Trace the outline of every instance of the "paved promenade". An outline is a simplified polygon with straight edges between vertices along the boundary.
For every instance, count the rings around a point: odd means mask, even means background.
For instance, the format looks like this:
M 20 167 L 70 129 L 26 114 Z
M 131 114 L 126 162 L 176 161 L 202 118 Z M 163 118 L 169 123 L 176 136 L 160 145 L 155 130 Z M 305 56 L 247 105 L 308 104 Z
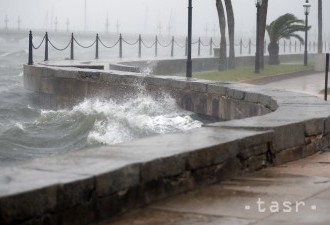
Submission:
M 207 187 L 168 199 L 154 204 L 142 209 L 128 213 L 121 217 L 102 225 L 191 225 L 287 225 L 330 225 L 330 153 L 320 153 L 311 157 L 276 167 L 270 168 L 215 185 Z
M 116 219 L 100 225 L 124 225 L 128 224 L 139 225 L 236 225 L 330 225 L 330 152 L 324 152 L 304 159 L 239 177 L 219 184 L 207 187 L 155 203 L 145 208 L 128 213 Z M 322 97 L 318 92 L 324 88 L 324 73 L 317 73 L 273 82 L 262 85 L 272 88 L 276 88 L 306 93 Z
M 310 94 L 316 96 L 322 97 L 323 99 L 323 95 L 319 93 L 320 91 L 324 89 L 325 75 L 324 71 L 321 73 L 315 73 L 307 75 L 303 75 L 299 77 L 295 77 L 287 79 L 271 82 L 265 84 L 261 84 L 267 87 L 283 89 L 290 91 L 299 92 Z

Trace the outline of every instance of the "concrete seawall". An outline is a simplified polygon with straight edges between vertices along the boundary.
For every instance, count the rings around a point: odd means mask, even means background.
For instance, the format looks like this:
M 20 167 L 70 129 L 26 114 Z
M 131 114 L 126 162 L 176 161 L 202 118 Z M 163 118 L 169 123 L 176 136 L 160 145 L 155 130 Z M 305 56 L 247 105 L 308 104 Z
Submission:
M 27 89 L 35 93 L 37 100 L 41 107 L 46 108 L 58 108 L 71 107 L 85 99 L 94 97 L 105 98 L 118 97 L 136 93 L 140 85 L 144 86 L 150 94 L 155 96 L 162 92 L 170 93 L 176 100 L 178 105 L 187 110 L 200 114 L 213 117 L 220 120 L 227 120 L 244 118 L 263 115 L 273 111 L 277 108 L 276 102 L 270 97 L 255 94 L 252 98 L 247 92 L 241 89 L 230 89 L 230 85 L 235 85 L 239 88 L 239 84 L 228 82 L 213 82 L 204 80 L 188 79 L 181 77 L 157 76 L 146 76 L 142 74 L 123 72 L 103 71 L 97 70 L 47 67 L 35 65 L 36 66 L 24 66 L 24 84 Z
M 14 167 L 2 168 L 0 175 L 0 222 L 5 225 L 22 224 L 62 224 L 79 225 L 95 223 L 110 218 L 127 211 L 173 195 L 231 178 L 236 175 L 308 156 L 329 146 L 330 136 L 330 105 L 319 98 L 303 94 L 265 88 L 246 84 L 227 82 L 217 82 L 169 76 L 147 76 L 137 73 L 117 71 L 106 71 L 71 68 L 48 67 L 43 65 L 28 66 L 24 65 L 24 83 L 26 88 L 32 91 L 42 105 L 50 107 L 69 107 L 84 99 L 97 96 L 106 98 L 136 92 L 136 82 L 143 86 L 154 96 L 161 90 L 170 93 L 183 108 L 206 115 L 213 116 L 225 121 L 211 124 L 186 132 L 149 137 L 126 143 L 93 149 L 83 150 L 54 157 L 29 161 Z

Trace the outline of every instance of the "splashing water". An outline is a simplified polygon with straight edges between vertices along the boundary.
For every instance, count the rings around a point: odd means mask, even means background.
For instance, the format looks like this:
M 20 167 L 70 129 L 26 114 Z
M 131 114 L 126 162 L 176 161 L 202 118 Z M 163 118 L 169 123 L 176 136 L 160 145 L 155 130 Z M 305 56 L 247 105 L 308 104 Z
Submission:
M 142 91 L 142 92 L 133 97 L 129 97 L 121 101 L 114 99 L 105 100 L 97 99 L 89 99 L 77 105 L 70 110 L 66 109 L 62 110 L 39 110 L 39 114 L 34 121 L 28 122 L 16 122 L 4 132 L 0 136 L 0 142 L 6 142 L 5 149 L 0 149 L 0 159 L 5 158 L 9 159 L 16 158 L 23 160 L 29 158 L 47 157 L 48 156 L 100 145 L 108 145 L 120 143 L 143 137 L 160 134 L 178 132 L 200 127 L 203 123 L 194 113 L 183 110 L 178 106 L 173 98 L 166 94 L 164 94 L 155 98 Z M 26 110 L 37 111 L 30 107 Z M 12 149 L 6 153 L 6 149 Z
M 27 59 L 27 53 L 25 49 L 28 43 L 27 39 L 12 43 L 1 39 L 0 66 L 0 167 L 28 159 L 50 156 L 72 151 L 103 145 L 108 145 L 120 143 L 147 136 L 167 133 L 180 132 L 201 126 L 204 120 L 191 112 L 185 111 L 177 106 L 174 99 L 165 94 L 156 98 L 149 96 L 142 86 L 138 88 L 139 92 L 134 96 L 112 99 L 89 99 L 77 105 L 71 109 L 57 110 L 44 110 L 33 107 L 34 103 L 30 97 L 30 93 L 23 88 L 22 65 Z M 43 51 L 35 51 L 35 61 L 43 59 Z M 151 72 L 153 67 L 149 65 L 144 71 L 147 75 Z M 79 55 L 85 55 L 81 51 Z M 54 53 L 54 57 L 60 56 Z
M 98 101 L 86 101 L 74 109 L 90 115 L 97 115 L 103 119 L 96 120 L 93 128 L 88 136 L 88 140 L 90 143 L 97 142 L 105 144 L 113 144 L 128 141 L 133 139 L 151 135 L 182 131 L 194 128 L 200 127 L 202 123 L 193 119 L 190 115 L 192 114 L 177 107 L 175 101 L 167 96 L 156 100 L 149 96 L 140 96 L 123 103 L 117 103 L 111 100 L 106 102 Z

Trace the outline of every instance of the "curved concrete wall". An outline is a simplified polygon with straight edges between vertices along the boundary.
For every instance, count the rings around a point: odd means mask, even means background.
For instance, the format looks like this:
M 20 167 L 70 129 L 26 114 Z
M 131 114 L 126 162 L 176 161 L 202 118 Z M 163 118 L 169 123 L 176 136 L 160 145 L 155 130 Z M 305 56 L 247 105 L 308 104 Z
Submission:
M 164 86 L 166 91 L 172 91 L 179 94 L 188 91 L 202 96 L 207 93 L 214 97 L 223 97 L 231 102 L 244 102 L 264 107 L 266 112 L 259 116 L 210 124 L 204 127 L 186 132 L 149 137 L 122 144 L 93 149 L 84 150 L 48 158 L 33 160 L 11 168 L 0 168 L 0 222 L 5 225 L 22 224 L 38 224 L 81 225 L 95 223 L 135 208 L 163 198 L 227 179 L 239 174 L 260 169 L 266 166 L 282 163 L 304 157 L 329 146 L 330 136 L 330 105 L 320 99 L 307 95 L 236 83 L 223 83 L 173 77 L 145 77 L 139 74 L 117 72 L 113 71 L 103 72 L 92 70 L 53 68 L 41 66 L 24 66 L 25 84 L 29 89 L 41 94 L 42 101 L 51 104 L 58 100 L 70 105 L 73 99 L 105 93 L 99 90 L 100 86 L 97 80 L 118 84 L 117 95 L 125 85 L 142 80 L 151 92 L 155 92 L 160 86 Z M 112 90 L 106 84 L 104 91 L 108 91 L 111 97 Z M 255 115 L 259 112 L 253 111 L 251 115 Z M 132 92 L 134 87 L 128 87 Z M 62 95 L 62 91 L 69 95 Z
M 253 95 L 239 88 L 241 84 L 226 82 L 213 82 L 204 80 L 188 79 L 182 77 L 166 76 L 145 76 L 142 74 L 126 72 L 120 72 L 79 69 L 60 68 L 39 66 L 24 66 L 24 84 L 27 89 L 32 91 L 37 94 L 39 103 L 42 107 L 51 108 L 71 107 L 86 98 L 96 97 L 108 98 L 126 95 L 130 93 L 135 93 L 139 87 L 137 84 L 144 85 L 149 92 L 153 95 L 157 95 L 158 92 L 164 91 L 171 94 L 182 108 L 191 111 L 221 120 L 239 119 L 244 118 L 263 115 L 275 110 L 277 106 L 276 102 L 270 97 L 265 96 L 258 94 Z

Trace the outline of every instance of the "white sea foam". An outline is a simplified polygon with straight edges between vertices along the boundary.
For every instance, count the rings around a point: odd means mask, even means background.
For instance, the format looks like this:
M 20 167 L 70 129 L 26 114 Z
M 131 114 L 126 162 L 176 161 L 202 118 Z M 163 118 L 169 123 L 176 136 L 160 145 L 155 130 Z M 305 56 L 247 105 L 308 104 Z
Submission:
M 76 106 L 71 110 L 57 110 L 59 111 L 45 110 L 41 110 L 41 117 L 36 121 L 36 125 L 46 126 L 49 123 L 57 123 L 62 120 L 63 124 L 68 121 L 74 125 L 77 123 L 83 123 L 87 120 L 92 122 L 92 126 L 83 126 L 87 133 L 87 142 L 90 144 L 100 143 L 105 144 L 113 144 L 120 143 L 134 139 L 151 135 L 168 133 L 173 132 L 179 132 L 199 127 L 203 124 L 201 122 L 192 118 L 192 113 L 181 109 L 177 105 L 174 99 L 168 95 L 164 95 L 156 99 L 145 93 L 142 87 L 141 93 L 133 97 L 127 98 L 125 100 L 117 101 L 113 99 L 106 100 L 94 99 L 88 99 Z
M 22 123 L 16 122 L 15 121 L 15 126 L 21 130 L 24 131 L 24 127 Z

